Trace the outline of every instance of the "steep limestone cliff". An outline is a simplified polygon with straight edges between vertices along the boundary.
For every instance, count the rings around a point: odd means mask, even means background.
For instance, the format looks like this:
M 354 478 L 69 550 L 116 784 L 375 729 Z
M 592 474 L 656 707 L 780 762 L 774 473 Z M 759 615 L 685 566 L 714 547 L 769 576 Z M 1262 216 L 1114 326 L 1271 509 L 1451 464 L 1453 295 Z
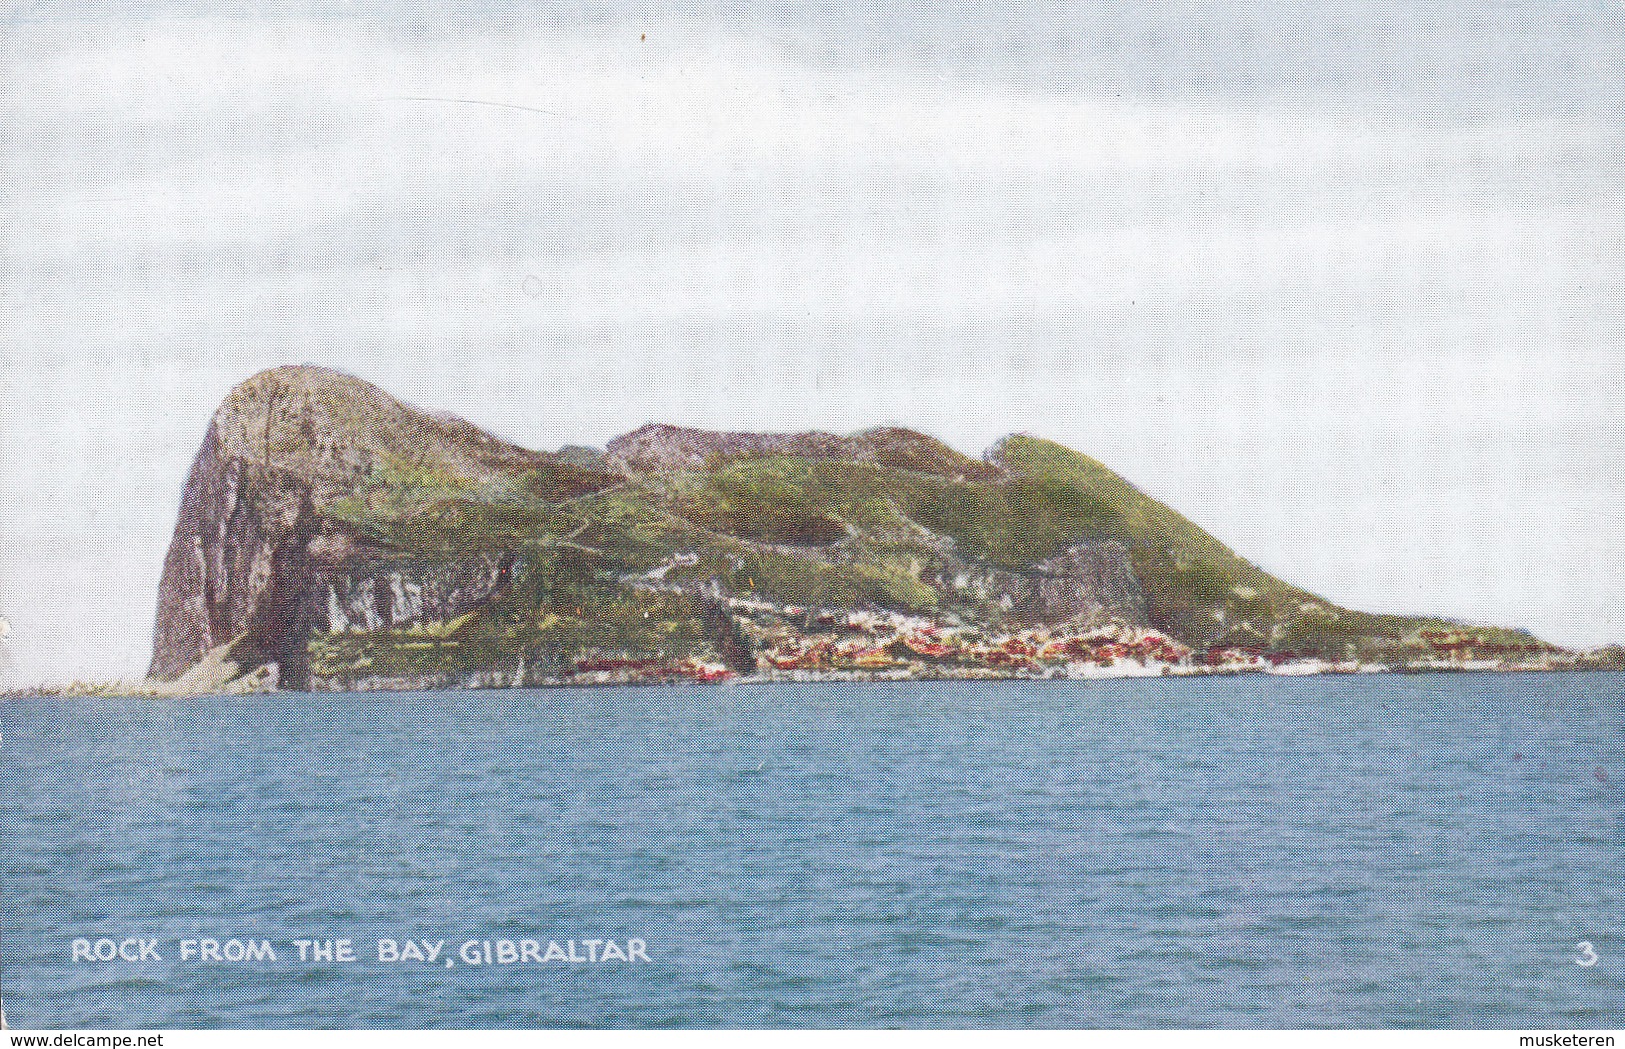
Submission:
M 407 406 L 360 379 L 308 365 L 262 372 L 233 390 L 212 418 L 190 471 L 160 584 L 150 677 L 172 681 L 220 645 L 242 644 L 238 659 L 280 663 L 283 682 L 299 682 L 302 638 L 311 629 L 327 629 L 331 607 L 345 630 L 354 622 L 356 592 L 372 590 L 386 562 L 391 585 L 409 588 L 418 595 L 413 614 L 450 619 L 489 597 L 495 582 L 488 565 L 440 566 L 406 560 L 323 511 L 383 475 L 410 486 L 414 474 L 432 475 L 476 489 L 551 462 L 547 457 L 508 445 L 461 420 L 432 416 Z M 390 608 L 389 622 L 403 622 L 400 608 Z

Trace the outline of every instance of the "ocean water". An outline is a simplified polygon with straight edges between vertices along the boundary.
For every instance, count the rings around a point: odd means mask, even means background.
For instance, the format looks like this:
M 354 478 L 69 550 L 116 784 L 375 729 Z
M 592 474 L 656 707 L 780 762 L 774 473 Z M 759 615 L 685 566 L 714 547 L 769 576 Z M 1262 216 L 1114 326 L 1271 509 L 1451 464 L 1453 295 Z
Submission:
M 197 700 L 26 700 L 0 706 L 0 988 L 14 1026 L 518 1027 L 551 1026 L 1625 1026 L 1625 674 L 977 683 L 796 684 L 385 695 L 303 695 Z M 463 941 L 523 940 L 644 939 L 648 962 L 468 964 L 455 955 Z M 219 963 L 180 958 L 182 939 L 269 940 L 278 958 Z M 73 961 L 73 939 L 152 939 L 157 960 Z M 447 941 L 435 964 L 379 962 L 377 939 Z M 351 939 L 357 961 L 299 961 L 293 940 Z

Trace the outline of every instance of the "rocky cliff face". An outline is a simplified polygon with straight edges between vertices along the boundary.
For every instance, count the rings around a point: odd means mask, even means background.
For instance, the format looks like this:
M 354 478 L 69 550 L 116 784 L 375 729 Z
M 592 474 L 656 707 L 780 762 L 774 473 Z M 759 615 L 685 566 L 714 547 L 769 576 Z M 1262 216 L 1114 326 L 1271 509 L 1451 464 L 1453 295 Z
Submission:
M 213 416 L 189 474 L 160 584 L 150 677 L 173 681 L 215 648 L 237 643 L 241 660 L 280 664 L 283 683 L 300 682 L 301 638 L 313 629 L 350 629 L 357 623 L 453 618 L 489 597 L 502 573 L 482 559 L 449 568 L 403 558 L 323 512 L 385 471 L 433 473 L 472 486 L 495 483 L 549 462 L 546 457 L 505 444 L 461 420 L 427 416 L 355 378 L 320 368 L 294 366 L 261 373 L 235 389 Z
M 652 423 L 614 439 L 606 446 L 606 460 L 630 473 L 706 470 L 731 460 L 775 456 L 870 463 L 951 478 L 989 479 L 1001 473 L 993 464 L 967 457 L 931 437 L 901 428 L 876 428 L 845 437 L 817 431 L 796 433 L 719 432 Z
M 166 558 L 160 588 L 150 675 L 165 681 L 175 679 L 212 650 L 245 634 L 251 620 L 286 617 L 286 608 L 273 608 L 276 598 L 288 588 L 301 567 L 301 547 L 314 523 L 312 486 L 309 480 L 229 454 L 215 426 L 211 426 L 189 475 L 174 536 Z
M 960 562 L 930 574 L 927 581 L 946 591 L 969 595 L 1002 609 L 1010 621 L 1023 624 L 1066 623 L 1087 626 L 1115 623 L 1142 629 L 1150 626 L 1145 598 L 1125 547 L 1116 541 L 1073 545 L 1058 556 L 1032 566 L 1022 573 Z

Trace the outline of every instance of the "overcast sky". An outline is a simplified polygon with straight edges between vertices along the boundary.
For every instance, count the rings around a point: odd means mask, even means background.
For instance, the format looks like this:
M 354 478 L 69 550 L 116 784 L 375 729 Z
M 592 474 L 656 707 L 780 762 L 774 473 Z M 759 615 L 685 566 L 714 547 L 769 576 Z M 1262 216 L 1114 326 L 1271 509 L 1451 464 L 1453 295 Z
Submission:
M 10 5 L 0 41 L 4 290 L 0 308 L 0 610 L 11 622 L 9 683 L 139 675 L 147 663 L 157 582 L 187 469 L 215 404 L 261 367 L 308 361 L 345 369 L 427 408 L 452 410 L 528 447 L 597 444 L 650 420 L 750 430 L 914 425 L 974 454 L 1011 430 L 1052 437 L 1099 458 L 1269 570 L 1346 605 L 1524 626 L 1563 644 L 1625 641 L 1625 119 L 1625 4 L 1594 2 L 1096 4 L 1000 3 L 708 4 L 697 17 L 611 4 L 436 5 L 430 20 L 392 3 L 292 10 L 100 6 L 93 22 L 60 5 Z

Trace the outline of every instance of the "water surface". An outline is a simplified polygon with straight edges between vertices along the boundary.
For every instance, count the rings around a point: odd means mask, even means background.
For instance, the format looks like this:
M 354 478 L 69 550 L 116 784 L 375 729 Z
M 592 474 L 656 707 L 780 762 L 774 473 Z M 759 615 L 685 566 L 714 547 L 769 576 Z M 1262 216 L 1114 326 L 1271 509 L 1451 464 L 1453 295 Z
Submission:
M 15 1026 L 468 1027 L 472 1026 L 1625 1026 L 1624 674 L 974 683 L 798 684 L 421 694 L 294 695 L 196 700 L 27 700 L 0 706 L 0 860 L 4 1005 Z M 648 941 L 649 964 L 475 966 L 378 963 L 377 938 L 441 940 L 605 937 Z M 269 938 L 279 961 L 208 965 L 178 959 L 179 939 Z M 70 943 L 76 937 L 156 937 L 162 961 L 74 963 Z M 352 938 L 359 962 L 298 963 L 293 939 Z M 1580 941 L 1593 943 L 1598 963 L 1579 967 Z

